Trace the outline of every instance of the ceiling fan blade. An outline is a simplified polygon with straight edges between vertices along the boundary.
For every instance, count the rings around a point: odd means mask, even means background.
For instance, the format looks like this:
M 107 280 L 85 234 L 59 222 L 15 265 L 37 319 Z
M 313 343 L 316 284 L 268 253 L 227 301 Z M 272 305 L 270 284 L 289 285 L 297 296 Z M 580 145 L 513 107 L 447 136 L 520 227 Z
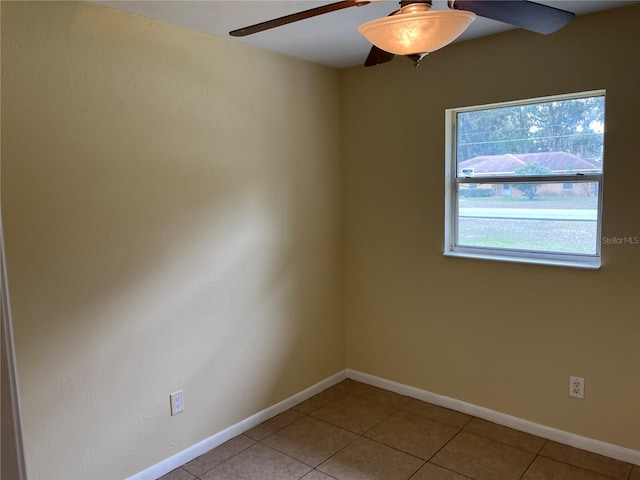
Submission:
M 239 37 L 246 36 L 298 21 L 350 7 L 357 6 L 361 6 L 370 3 L 360 0 L 344 0 L 341 1 L 295 13 L 242 28 L 229 32 L 230 36 Z
M 455 0 L 449 1 L 449 5 L 456 9 L 470 11 L 480 16 L 499 21 L 542 34 L 550 34 L 560 29 L 572 21 L 575 15 L 574 13 L 526 0 Z
M 365 67 L 375 66 L 392 60 L 395 56 L 395 54 L 387 52 L 373 45 L 367 58 L 364 64 Z

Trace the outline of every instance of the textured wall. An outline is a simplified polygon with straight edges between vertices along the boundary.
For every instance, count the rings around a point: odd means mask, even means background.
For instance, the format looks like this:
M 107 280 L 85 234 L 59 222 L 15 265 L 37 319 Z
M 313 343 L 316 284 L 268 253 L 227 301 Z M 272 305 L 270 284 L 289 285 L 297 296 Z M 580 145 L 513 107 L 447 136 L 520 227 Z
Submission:
M 640 245 L 603 245 L 603 268 L 593 271 L 443 257 L 444 203 L 444 110 L 448 108 L 607 88 L 603 236 L 640 236 L 639 155 L 640 74 L 636 45 L 640 44 L 640 8 L 635 6 L 582 17 L 555 35 L 542 36 L 520 30 L 453 45 L 429 56 L 416 71 L 404 57 L 375 69 L 353 68 L 343 76 L 344 120 L 351 129 L 343 151 L 345 164 L 345 293 L 348 367 L 581 435 L 639 450 L 640 442 Z M 568 398 L 569 375 L 583 376 L 586 383 L 586 398 L 582 401 Z
M 110 9 L 80 2 L 2 2 L 2 200 L 28 470 L 31 478 L 123 479 L 341 370 L 345 365 L 342 315 L 338 75 L 336 71 L 145 20 Z M 186 411 L 170 418 L 168 394 L 183 388 Z

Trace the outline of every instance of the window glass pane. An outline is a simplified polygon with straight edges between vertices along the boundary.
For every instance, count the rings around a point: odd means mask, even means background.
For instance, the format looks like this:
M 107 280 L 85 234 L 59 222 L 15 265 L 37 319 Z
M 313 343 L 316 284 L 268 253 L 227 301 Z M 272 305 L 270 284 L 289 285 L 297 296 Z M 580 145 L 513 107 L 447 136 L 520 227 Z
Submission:
M 570 190 L 565 189 L 566 183 L 498 184 L 462 184 L 458 186 L 458 216 L 457 245 L 464 246 L 574 254 L 596 254 L 598 213 L 597 182 L 573 182 Z M 509 188 L 509 196 L 504 193 L 504 187 Z
M 582 98 L 553 101 L 464 112 L 458 112 L 456 116 L 456 147 L 457 175 L 462 177 L 479 176 L 542 175 L 588 173 L 602 173 L 604 120 L 604 95 Z

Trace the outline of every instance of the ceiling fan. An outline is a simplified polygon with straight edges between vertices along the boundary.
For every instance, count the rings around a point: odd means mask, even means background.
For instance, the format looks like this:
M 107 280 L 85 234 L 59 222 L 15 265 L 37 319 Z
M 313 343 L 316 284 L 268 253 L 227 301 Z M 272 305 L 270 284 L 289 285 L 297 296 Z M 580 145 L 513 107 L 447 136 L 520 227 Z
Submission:
M 509 24 L 541 34 L 550 34 L 567 25 L 575 17 L 574 13 L 526 0 L 447 0 L 448 10 L 432 10 L 432 0 L 400 0 L 400 7 L 386 17 L 368 22 L 362 25 L 358 29 L 373 45 L 364 65 L 368 67 L 388 62 L 398 55 L 405 55 L 417 66 L 425 55 L 450 43 L 463 33 L 477 15 Z M 229 32 L 231 36 L 239 37 L 253 34 L 309 18 L 355 6 L 360 7 L 379 0 L 344 0 L 266 21 Z

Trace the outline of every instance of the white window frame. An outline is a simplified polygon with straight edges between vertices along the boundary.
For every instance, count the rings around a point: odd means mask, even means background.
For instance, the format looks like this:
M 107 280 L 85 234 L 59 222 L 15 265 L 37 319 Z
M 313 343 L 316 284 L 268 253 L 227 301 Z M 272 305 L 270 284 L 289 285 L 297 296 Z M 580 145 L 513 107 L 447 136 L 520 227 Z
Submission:
M 583 92 L 534 98 L 530 99 L 467 107 L 453 108 L 445 110 L 445 230 L 444 256 L 491 260 L 597 269 L 601 267 L 601 242 L 603 191 L 604 171 L 598 174 L 569 174 L 518 176 L 457 177 L 456 144 L 457 140 L 456 123 L 457 114 L 467 112 L 556 101 L 567 100 L 606 95 L 605 89 Z M 457 245 L 458 211 L 458 186 L 462 184 L 510 184 L 511 188 L 516 188 L 516 183 L 568 183 L 570 182 L 593 182 L 597 184 L 598 203 L 596 249 L 595 254 L 571 254 L 496 248 L 463 246 Z

